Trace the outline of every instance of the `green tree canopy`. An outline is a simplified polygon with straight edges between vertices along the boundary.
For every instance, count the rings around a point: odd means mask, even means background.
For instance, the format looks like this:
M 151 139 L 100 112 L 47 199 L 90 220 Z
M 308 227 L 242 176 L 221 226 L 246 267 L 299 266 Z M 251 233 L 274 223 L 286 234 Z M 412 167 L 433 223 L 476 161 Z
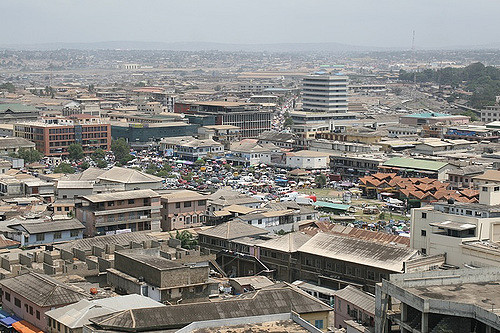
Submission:
M 324 174 L 320 174 L 315 177 L 314 181 L 317 185 L 317 186 L 321 188 L 325 186 L 327 182 L 327 179 L 325 175 Z
M 81 144 L 77 143 L 72 143 L 67 148 L 69 155 L 68 155 L 71 160 L 79 160 L 83 158 L 84 156 L 83 148 Z
M 104 159 L 106 155 L 106 153 L 103 149 L 99 148 L 98 148 L 94 150 L 94 151 L 91 155 L 91 156 L 94 161 L 96 161 L 100 159 Z
M 9 154 L 11 157 L 24 159 L 23 160 L 27 163 L 31 163 L 39 161 L 43 158 L 44 155 L 40 152 L 34 149 L 32 149 L 20 148 L 17 153 L 13 153 Z
M 198 243 L 197 241 L 192 234 L 188 231 L 186 230 L 182 230 L 184 231 L 177 231 L 175 237 L 175 239 L 177 239 L 181 241 L 181 247 L 187 249 L 193 249 Z
M 124 138 L 120 138 L 116 140 L 113 140 L 111 145 L 111 149 L 113 152 L 116 160 L 123 164 L 127 162 L 133 158 L 130 154 L 130 146 L 126 141 Z
M 81 169 L 84 170 L 88 169 L 90 166 L 89 162 L 85 161 L 81 163 L 80 166 Z
M 97 167 L 102 169 L 107 167 L 107 165 L 108 165 L 106 161 L 102 159 L 98 159 L 96 162 Z
M 75 173 L 75 169 L 69 164 L 64 162 L 61 162 L 58 166 L 54 168 L 54 173 L 60 173 L 71 174 Z

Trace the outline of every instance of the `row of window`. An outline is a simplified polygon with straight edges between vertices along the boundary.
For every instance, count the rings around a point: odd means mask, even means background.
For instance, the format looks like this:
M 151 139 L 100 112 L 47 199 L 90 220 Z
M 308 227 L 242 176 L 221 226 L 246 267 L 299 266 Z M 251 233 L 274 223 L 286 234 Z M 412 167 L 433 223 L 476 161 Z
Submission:
M 36 234 L 36 242 L 45 241 L 46 238 L 45 233 L 39 233 L 41 234 Z M 60 231 L 53 233 L 53 240 L 62 239 L 62 232 Z M 80 231 L 76 230 L 71 230 L 70 233 L 70 237 L 76 237 L 79 235 Z
M 31 314 L 29 315 L 34 315 L 35 313 L 36 319 L 40 320 L 41 315 L 39 311 L 37 309 L 34 313 L 34 310 L 32 306 L 26 303 L 24 304 L 25 310 L 25 312 Z M 21 300 L 16 297 L 14 297 L 14 304 L 16 307 L 20 308 L 22 307 Z M 4 292 L 4 295 L 5 301 L 10 302 L 11 302 L 11 296 L 9 292 Z

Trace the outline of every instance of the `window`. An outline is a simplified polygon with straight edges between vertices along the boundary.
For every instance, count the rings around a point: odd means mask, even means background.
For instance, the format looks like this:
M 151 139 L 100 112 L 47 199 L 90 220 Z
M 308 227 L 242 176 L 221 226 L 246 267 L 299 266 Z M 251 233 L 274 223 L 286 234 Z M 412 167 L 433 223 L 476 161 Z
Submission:
M 58 212 L 62 211 L 62 207 L 57 207 L 57 211 L 60 211 Z
M 10 302 L 11 298 L 10 293 L 6 292 L 4 293 L 5 297 L 5 300 L 9 302 Z
M 60 239 L 62 238 L 62 234 L 59 230 L 58 232 L 54 232 L 54 239 Z
M 370 280 L 374 281 L 375 279 L 375 275 L 373 271 L 368 270 L 367 273 L 367 278 Z
M 180 202 L 178 202 L 175 204 L 175 208 L 180 208 L 181 204 L 180 206 Z
M 184 207 L 191 207 L 191 203 L 189 200 L 188 202 L 184 202 Z
M 262 224 L 263 223 L 262 219 L 259 219 L 258 222 L 258 224 Z
M 39 310 L 36 310 L 36 318 L 39 319 L 40 319 L 40 314 Z
M 64 209 L 67 213 L 68 211 L 69 213 L 70 207 L 64 207 Z
M 427 213 L 426 212 L 422 212 L 421 214 L 421 218 L 424 219 L 428 218 L 427 217 Z
M 29 306 L 29 311 L 30 315 L 33 315 L 33 307 L 31 306 Z
M 42 232 L 42 234 L 36 234 L 36 241 L 43 241 L 45 240 L 45 236 Z
M 488 190 L 488 188 L 486 187 L 482 187 L 482 191 L 485 192 L 489 191 Z
M 29 305 L 25 304 L 25 312 L 29 313 L 28 312 L 28 306 Z
M 205 206 L 206 204 L 206 200 L 198 200 L 198 206 Z
M 128 202 L 128 204 L 134 204 L 135 202 L 135 200 L 133 199 L 129 199 Z
M 70 232 L 70 236 L 73 237 L 77 237 L 79 235 L 79 231 L 77 230 L 71 230 Z
M 426 250 L 427 249 L 423 248 L 421 249 L 421 253 L 425 255 L 426 254 Z
M 421 236 L 424 236 L 425 238 L 426 234 L 426 230 L 421 230 Z
M 16 307 L 21 308 L 21 302 L 18 298 L 14 297 L 14 303 Z
M 316 328 L 321 329 L 323 329 L 323 320 L 315 320 L 315 324 L 314 324 Z

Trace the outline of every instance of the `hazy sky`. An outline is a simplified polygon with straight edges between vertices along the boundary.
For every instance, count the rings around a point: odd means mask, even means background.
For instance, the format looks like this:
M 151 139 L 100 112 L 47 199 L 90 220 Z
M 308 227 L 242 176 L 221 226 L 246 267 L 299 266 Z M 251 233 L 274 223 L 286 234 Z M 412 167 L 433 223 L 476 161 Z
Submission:
M 27 44 L 53 42 L 145 41 L 172 42 L 189 42 L 193 41 L 235 43 L 324 42 L 336 42 L 353 45 L 391 47 L 411 47 L 412 30 L 416 30 L 416 47 L 438 47 L 500 43 L 500 21 L 498 17 L 500 10 L 500 0 L 134 0 L 0 0 L 0 44 Z

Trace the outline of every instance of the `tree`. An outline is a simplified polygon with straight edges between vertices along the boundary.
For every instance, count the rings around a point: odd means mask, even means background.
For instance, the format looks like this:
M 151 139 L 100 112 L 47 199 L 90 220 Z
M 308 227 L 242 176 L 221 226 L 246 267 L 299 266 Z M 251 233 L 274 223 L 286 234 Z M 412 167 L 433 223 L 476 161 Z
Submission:
M 127 163 L 128 161 L 132 159 L 132 157 L 130 154 L 130 146 L 126 141 L 124 138 L 120 138 L 116 140 L 113 140 L 111 145 L 111 149 L 113 152 L 116 160 L 123 164 Z
M 11 83 L 9 82 L 1 84 L 0 85 L 0 90 L 5 90 L 10 93 L 14 93 L 16 89 L 15 90 L 15 86 Z
M 206 164 L 205 160 L 202 158 L 200 158 L 195 161 L 195 165 L 202 166 Z
M 37 150 L 33 149 L 20 148 L 17 153 L 10 153 L 9 156 L 22 159 L 26 162 L 29 163 L 37 162 L 43 158 L 43 154 Z
M 283 125 L 285 127 L 291 127 L 294 123 L 291 117 L 286 117 L 288 118 L 285 118 Z
M 325 175 L 324 174 L 320 174 L 315 177 L 314 181 L 320 189 L 326 185 L 327 181 L 327 179 Z
M 71 174 L 75 173 L 75 169 L 69 164 L 64 162 L 61 162 L 58 166 L 54 168 L 54 173 L 60 173 Z
M 83 158 L 84 156 L 83 148 L 81 144 L 77 143 L 73 143 L 68 146 L 67 150 L 69 154 L 69 158 L 72 160 L 79 160 Z
M 80 166 L 81 169 L 84 170 L 88 169 L 90 166 L 89 162 L 85 161 L 81 163 Z
M 91 158 L 95 161 L 101 159 L 101 160 L 105 158 L 106 154 L 106 153 L 103 149 L 99 148 L 96 148 L 92 154 L 91 153 Z
M 178 231 L 176 232 L 175 239 L 177 239 L 181 241 L 181 247 L 187 249 L 193 249 L 198 243 L 196 239 L 194 237 L 189 231 L 185 230 L 184 230 L 180 232 Z
M 108 165 L 106 161 L 102 159 L 98 159 L 96 162 L 97 167 L 102 169 L 107 167 Z

